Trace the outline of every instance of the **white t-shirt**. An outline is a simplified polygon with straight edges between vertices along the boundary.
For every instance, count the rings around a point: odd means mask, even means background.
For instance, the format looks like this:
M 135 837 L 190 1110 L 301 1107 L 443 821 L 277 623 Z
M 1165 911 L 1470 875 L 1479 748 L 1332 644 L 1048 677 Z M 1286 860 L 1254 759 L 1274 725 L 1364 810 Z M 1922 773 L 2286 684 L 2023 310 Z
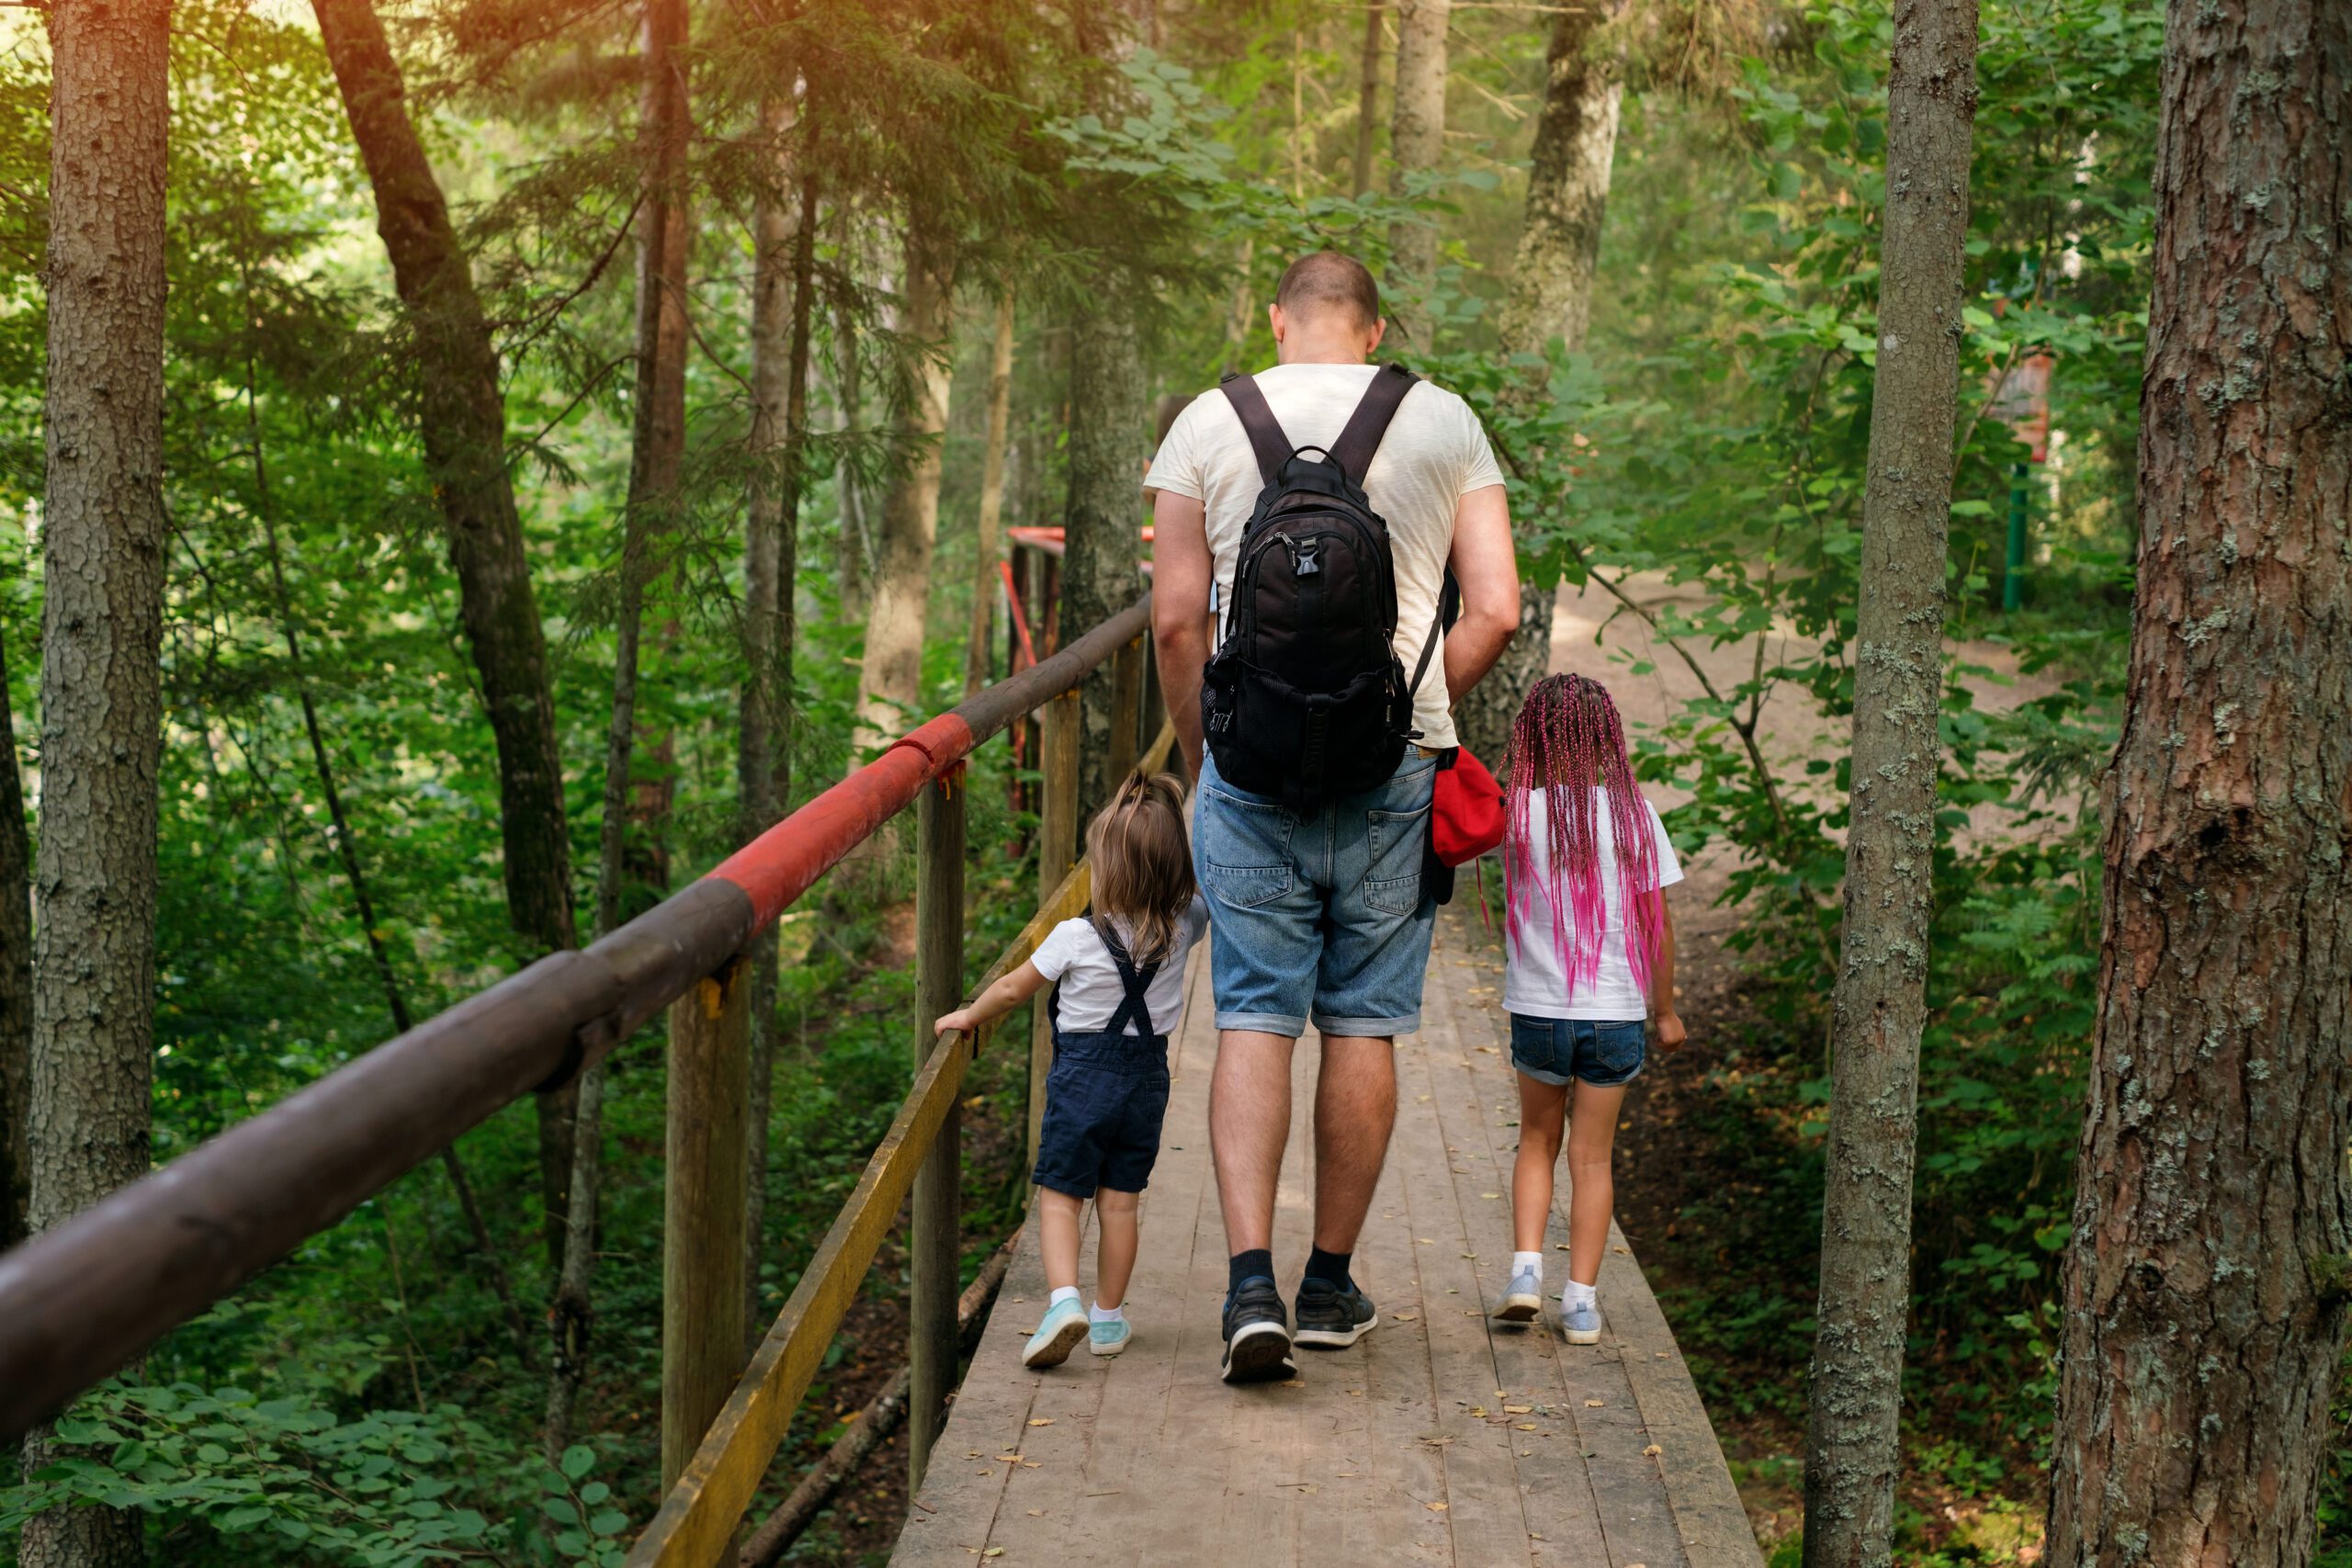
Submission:
M 1503 999 L 1507 1010 L 1536 1017 L 1601 1021 L 1642 1021 L 1648 1016 L 1648 1000 L 1636 980 L 1628 958 L 1626 921 L 1620 890 L 1614 839 L 1604 790 L 1595 786 L 1593 806 L 1600 852 L 1599 876 L 1608 924 L 1594 980 L 1571 996 L 1564 958 L 1553 942 L 1549 843 L 1544 830 L 1544 791 L 1532 792 L 1526 811 L 1533 840 L 1526 846 L 1534 886 L 1526 918 L 1506 919 L 1507 968 Z M 1683 873 L 1657 811 L 1645 801 L 1660 888 L 1683 880 Z
M 1399 615 L 1393 646 L 1410 677 L 1434 621 L 1460 500 L 1469 492 L 1505 482 L 1486 434 L 1467 403 L 1452 392 L 1423 380 L 1401 401 L 1364 478 L 1366 499 L 1389 527 Z M 1219 621 L 1231 595 L 1241 536 L 1264 483 L 1247 432 L 1226 395 L 1215 390 L 1197 397 L 1173 423 L 1146 478 L 1145 486 L 1204 502 L 1207 540 L 1213 554 Z M 1325 446 L 1336 441 L 1379 369 L 1374 365 L 1293 364 L 1260 371 L 1256 381 L 1292 446 Z M 1445 681 L 1442 639 L 1416 697 L 1415 722 L 1426 747 L 1456 745 Z
M 1060 1028 L 1073 1033 L 1098 1032 L 1106 1028 L 1125 996 L 1114 960 L 1090 919 L 1074 918 L 1056 925 L 1030 959 L 1042 975 L 1059 985 L 1057 1003 Z M 1186 953 L 1208 930 L 1208 906 L 1197 894 L 1180 922 L 1174 950 L 1163 958 L 1145 994 L 1154 1033 L 1172 1033 L 1182 1018 Z M 1113 922 L 1125 941 L 1129 933 L 1115 917 Z

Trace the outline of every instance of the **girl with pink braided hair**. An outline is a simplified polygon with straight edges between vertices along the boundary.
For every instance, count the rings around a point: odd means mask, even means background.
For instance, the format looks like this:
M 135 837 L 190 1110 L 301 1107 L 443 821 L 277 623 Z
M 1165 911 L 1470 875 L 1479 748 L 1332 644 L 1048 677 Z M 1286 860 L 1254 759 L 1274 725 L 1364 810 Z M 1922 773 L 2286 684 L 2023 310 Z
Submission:
M 1562 1332 L 1570 1343 L 1598 1343 L 1601 1325 L 1595 1287 L 1614 1206 L 1611 1156 L 1626 1086 L 1643 1066 L 1651 1029 L 1661 1050 L 1671 1051 L 1686 1037 L 1674 1008 L 1674 935 L 1662 889 L 1683 876 L 1661 821 L 1635 784 L 1618 712 L 1605 687 L 1587 676 L 1562 673 L 1539 682 L 1515 720 L 1505 765 L 1506 1007 L 1511 1016 L 1512 1055 L 1521 1093 L 1521 1139 L 1512 1182 L 1516 1253 L 1497 1319 L 1523 1325 L 1541 1316 L 1544 1235 L 1554 1192 L 1554 1171 L 1565 1137 L 1572 1181 L 1569 1276 L 1561 1294 Z

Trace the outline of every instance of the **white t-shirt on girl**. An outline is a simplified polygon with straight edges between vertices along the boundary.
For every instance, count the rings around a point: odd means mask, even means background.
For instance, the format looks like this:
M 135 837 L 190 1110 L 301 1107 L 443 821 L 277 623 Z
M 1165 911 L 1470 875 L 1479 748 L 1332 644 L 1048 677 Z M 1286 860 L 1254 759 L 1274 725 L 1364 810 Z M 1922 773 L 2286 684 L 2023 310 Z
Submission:
M 1046 979 L 1059 983 L 1057 1005 L 1060 1028 L 1072 1034 L 1098 1032 L 1107 1027 L 1125 996 L 1114 960 L 1090 919 L 1074 918 L 1056 925 L 1030 959 Z M 1185 955 L 1206 931 L 1209 919 L 1206 901 L 1197 894 L 1179 922 L 1174 950 L 1160 960 L 1158 970 L 1145 992 L 1154 1033 L 1171 1033 L 1182 1017 Z M 1113 921 L 1124 941 L 1130 937 L 1124 921 Z
M 1507 1010 L 1536 1017 L 1599 1021 L 1645 1021 L 1648 1016 L 1648 999 L 1637 983 L 1628 957 L 1626 919 L 1621 896 L 1614 841 L 1605 791 L 1596 785 L 1593 805 L 1600 854 L 1598 872 L 1608 923 L 1594 979 L 1571 995 L 1563 954 L 1557 951 L 1553 937 L 1548 834 L 1544 833 L 1544 790 L 1532 791 L 1526 814 L 1532 837 L 1527 858 L 1534 884 L 1525 919 L 1506 920 L 1507 969 L 1504 1000 Z M 1659 888 L 1682 881 L 1683 873 L 1657 811 L 1645 801 L 1644 809 L 1652 833 Z

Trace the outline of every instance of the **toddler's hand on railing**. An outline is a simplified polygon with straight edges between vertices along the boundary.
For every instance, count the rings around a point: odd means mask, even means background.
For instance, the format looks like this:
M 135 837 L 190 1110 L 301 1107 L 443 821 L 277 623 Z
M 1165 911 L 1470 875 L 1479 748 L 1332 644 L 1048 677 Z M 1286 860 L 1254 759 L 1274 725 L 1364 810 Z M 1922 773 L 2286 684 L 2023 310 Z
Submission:
M 945 1014 L 935 1020 L 934 1037 L 955 1031 L 975 1031 L 979 1021 L 973 1008 L 964 1008 Z

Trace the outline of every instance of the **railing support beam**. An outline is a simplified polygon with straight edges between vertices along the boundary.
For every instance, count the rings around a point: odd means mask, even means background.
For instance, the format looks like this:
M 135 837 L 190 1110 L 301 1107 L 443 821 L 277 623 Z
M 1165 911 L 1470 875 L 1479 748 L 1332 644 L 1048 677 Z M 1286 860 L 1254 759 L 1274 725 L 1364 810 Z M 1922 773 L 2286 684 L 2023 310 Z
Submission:
M 958 1346 L 956 1307 L 960 1288 L 960 1111 L 951 1103 L 913 1184 L 910 1226 L 909 1464 L 910 1492 L 920 1490 L 936 1437 L 944 1425 L 947 1400 L 957 1381 Z M 967 779 L 960 767 L 927 786 L 918 797 L 917 991 L 912 1061 L 919 1075 L 934 1049 L 933 1021 L 960 1004 L 964 980 L 964 870 L 966 851 Z
M 675 1483 L 740 1376 L 744 1331 L 744 1237 L 750 1048 L 750 964 L 739 956 L 694 985 L 670 1010 L 663 1258 L 662 1473 L 664 1492 Z
M 1121 646 L 1114 655 L 1112 718 L 1108 744 L 1106 780 L 1110 790 L 1114 791 L 1134 765 L 1143 741 L 1140 734 L 1147 661 L 1146 639 L 1139 634 L 1134 640 Z
M 1044 706 L 1039 759 L 1042 795 L 1038 840 L 1038 897 L 1041 904 L 1058 887 L 1076 860 L 1080 695 L 1073 690 Z M 1046 1081 L 1053 1061 L 1052 1031 L 1043 994 L 1032 1003 L 1033 1012 L 1025 1146 L 1028 1168 L 1034 1168 L 1040 1141 Z

